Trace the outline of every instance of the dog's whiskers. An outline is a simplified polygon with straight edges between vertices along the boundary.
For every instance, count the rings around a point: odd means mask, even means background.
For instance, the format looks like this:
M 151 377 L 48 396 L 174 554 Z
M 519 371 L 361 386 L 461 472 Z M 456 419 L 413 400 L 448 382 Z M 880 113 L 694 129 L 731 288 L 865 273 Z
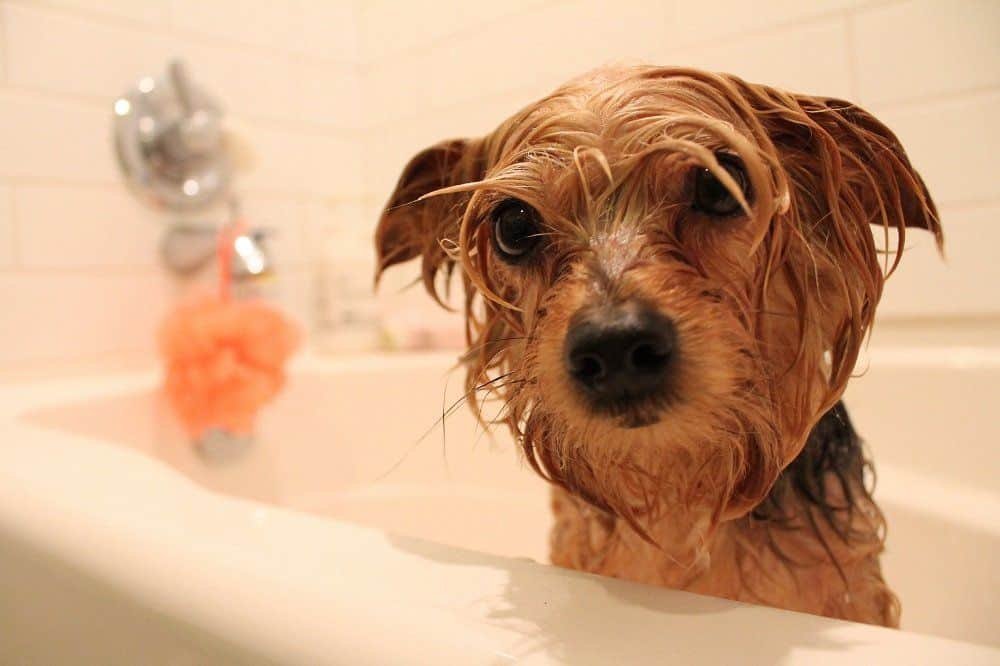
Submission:
M 497 389 L 492 385 L 514 373 L 509 372 L 492 379 L 466 392 L 445 409 L 442 410 L 442 414 L 403 454 L 389 469 L 374 479 L 375 484 L 383 480 L 402 465 L 412 453 L 439 425 L 443 425 L 446 419 L 456 412 L 471 396 L 480 391 L 485 391 L 489 392 Z

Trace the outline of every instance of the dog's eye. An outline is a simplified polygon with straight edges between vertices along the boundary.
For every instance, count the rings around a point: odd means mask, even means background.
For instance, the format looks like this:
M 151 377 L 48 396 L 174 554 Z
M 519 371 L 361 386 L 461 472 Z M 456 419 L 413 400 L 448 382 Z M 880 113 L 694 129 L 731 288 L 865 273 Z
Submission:
M 499 204 L 492 213 L 493 225 L 493 239 L 494 245 L 501 257 L 510 262 L 515 262 L 527 257 L 539 241 L 540 224 L 537 212 L 529 205 L 517 199 L 507 199 Z
M 693 206 L 697 211 L 707 214 L 720 217 L 733 215 L 741 209 L 739 202 L 719 179 L 706 168 L 702 168 L 696 172 Z M 737 183 L 746 198 L 749 202 L 751 196 L 748 176 L 742 163 L 738 158 L 721 153 L 717 158 L 719 163 Z

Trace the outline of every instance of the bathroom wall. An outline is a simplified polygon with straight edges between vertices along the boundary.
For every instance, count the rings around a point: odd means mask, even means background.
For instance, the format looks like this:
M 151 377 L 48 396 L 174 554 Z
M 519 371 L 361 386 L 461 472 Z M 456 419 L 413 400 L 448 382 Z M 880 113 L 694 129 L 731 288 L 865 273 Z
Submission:
M 736 73 L 748 79 L 804 92 L 843 97 L 865 105 L 897 132 L 940 206 L 946 231 L 948 263 L 941 262 L 927 233 L 907 235 L 908 256 L 887 287 L 877 331 L 895 330 L 917 341 L 930 334 L 947 339 L 1000 339 L 1000 263 L 994 258 L 1000 243 L 1000 179 L 996 178 L 1000 139 L 995 110 L 1000 106 L 1000 4 L 994 0 L 909 0 L 881 2 L 858 0 L 661 1 L 639 0 L 556 2 L 550 1 L 397 3 L 386 0 L 365 3 L 361 10 L 364 96 L 369 129 L 366 187 L 373 209 L 382 203 L 403 164 L 417 150 L 442 138 L 487 132 L 508 115 L 572 75 L 611 60 L 641 60 L 661 64 L 681 64 Z
M 142 75 L 159 75 L 170 57 L 184 57 L 195 80 L 222 99 L 232 127 L 254 151 L 254 165 L 238 182 L 249 224 L 275 228 L 276 279 L 263 288 L 309 326 L 323 287 L 314 266 L 333 255 L 369 257 L 367 231 L 360 232 L 362 136 L 358 3 L 317 0 L 227 2 L 192 0 L 0 0 L 0 374 L 23 367 L 91 365 L 150 355 L 157 324 L 171 302 L 194 287 L 167 275 L 158 263 L 157 244 L 165 225 L 178 217 L 154 211 L 139 203 L 122 185 L 111 145 L 111 103 Z M 192 218 L 217 220 L 218 212 Z
M 948 264 L 938 259 L 926 234 L 909 234 L 910 254 L 886 290 L 879 329 L 898 330 L 919 341 L 932 331 L 941 338 L 1000 340 L 1000 264 L 992 257 L 1000 242 L 1000 188 L 994 160 L 1000 149 L 995 109 L 1000 105 L 1000 4 L 992 0 L 820 0 L 702 1 L 508 0 L 504 2 L 359 0 L 0 0 L 0 374 L 24 368 L 86 366 L 150 357 L 157 323 L 172 302 L 193 286 L 168 276 L 158 265 L 157 242 L 172 218 L 142 206 L 121 184 L 110 143 L 111 102 L 143 74 L 158 74 L 170 56 L 185 57 L 195 78 L 225 101 L 233 129 L 255 150 L 255 166 L 240 183 L 250 223 L 276 229 L 277 278 L 267 290 L 322 342 L 344 300 L 365 301 L 372 263 L 370 237 L 375 219 L 402 166 L 415 151 L 444 137 L 480 134 L 568 77 L 608 60 L 636 60 L 713 68 L 804 92 L 842 96 L 862 102 L 898 132 L 941 207 L 948 238 Z M 400 291 L 417 274 L 415 265 L 392 272 L 377 301 L 392 325 L 458 330 L 456 318 L 439 311 L 415 289 Z

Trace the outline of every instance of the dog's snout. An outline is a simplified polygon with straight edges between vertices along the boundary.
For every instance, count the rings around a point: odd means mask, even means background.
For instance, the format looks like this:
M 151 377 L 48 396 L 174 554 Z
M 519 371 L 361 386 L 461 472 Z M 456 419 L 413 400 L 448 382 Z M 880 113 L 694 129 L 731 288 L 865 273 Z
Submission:
M 639 305 L 627 305 L 581 311 L 572 320 L 565 343 L 565 362 L 567 371 L 573 382 L 588 396 L 596 408 L 623 408 L 647 399 L 663 392 L 676 349 L 676 335 L 673 324 L 669 319 L 650 307 Z

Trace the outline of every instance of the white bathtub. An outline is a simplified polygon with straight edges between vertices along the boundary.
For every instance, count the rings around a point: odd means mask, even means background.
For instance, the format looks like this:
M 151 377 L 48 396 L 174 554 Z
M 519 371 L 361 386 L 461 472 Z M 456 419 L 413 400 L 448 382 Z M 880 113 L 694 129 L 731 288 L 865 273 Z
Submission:
M 549 517 L 545 485 L 522 467 L 507 436 L 483 437 L 464 408 L 416 445 L 451 399 L 443 394 L 450 356 L 298 361 L 286 392 L 262 415 L 257 443 L 242 458 L 227 462 L 206 462 L 190 448 L 158 397 L 156 373 L 0 384 L 0 663 L 30 663 L 609 663 L 1000 663 L 1000 637 L 995 600 L 1000 592 L 1000 496 L 996 483 L 998 427 L 993 400 L 1000 375 L 1000 351 L 987 349 L 897 349 L 872 352 L 871 371 L 852 385 L 847 404 L 875 453 L 880 479 L 877 494 L 890 523 L 885 575 L 903 600 L 902 633 L 563 571 L 544 564 Z M 460 394 L 461 376 L 452 374 L 448 396 Z

